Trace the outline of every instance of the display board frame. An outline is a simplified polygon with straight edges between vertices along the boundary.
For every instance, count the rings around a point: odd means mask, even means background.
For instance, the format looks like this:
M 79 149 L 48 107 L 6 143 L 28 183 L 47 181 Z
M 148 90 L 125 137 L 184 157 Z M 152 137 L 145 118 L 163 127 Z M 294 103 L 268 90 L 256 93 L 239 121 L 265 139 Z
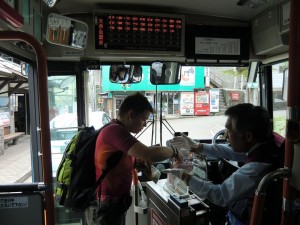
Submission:
M 245 60 L 249 60 L 250 36 L 250 28 L 246 26 L 242 27 L 224 26 L 218 26 L 196 25 L 186 25 L 185 50 L 185 55 L 187 59 L 202 59 L 225 60 L 236 60 L 240 61 Z
M 184 56 L 185 46 L 185 16 L 177 14 L 165 14 L 145 12 L 119 11 L 105 10 L 94 11 L 94 45 L 96 53 L 115 53 L 119 54 L 126 53 L 141 53 L 145 55 L 161 55 Z M 179 27 L 179 22 L 181 23 Z

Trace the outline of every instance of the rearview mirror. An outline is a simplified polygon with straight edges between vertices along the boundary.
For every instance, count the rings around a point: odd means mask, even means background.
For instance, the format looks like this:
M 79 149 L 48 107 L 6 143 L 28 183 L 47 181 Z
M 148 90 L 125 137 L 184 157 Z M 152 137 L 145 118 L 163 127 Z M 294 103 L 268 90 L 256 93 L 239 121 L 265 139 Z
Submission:
M 81 21 L 54 13 L 50 13 L 47 20 L 47 30 L 46 39 L 49 43 L 62 46 L 73 48 L 81 50 L 85 49 L 87 44 L 88 26 L 87 24 Z
M 151 64 L 150 73 L 150 82 L 155 85 L 166 84 L 178 84 L 180 81 L 180 72 L 179 74 L 180 68 L 180 64 L 176 62 L 154 62 Z
M 126 84 L 133 83 L 137 83 L 141 81 L 142 77 L 142 67 L 139 65 L 127 65 L 119 64 L 115 64 L 110 66 L 109 78 L 112 83 Z

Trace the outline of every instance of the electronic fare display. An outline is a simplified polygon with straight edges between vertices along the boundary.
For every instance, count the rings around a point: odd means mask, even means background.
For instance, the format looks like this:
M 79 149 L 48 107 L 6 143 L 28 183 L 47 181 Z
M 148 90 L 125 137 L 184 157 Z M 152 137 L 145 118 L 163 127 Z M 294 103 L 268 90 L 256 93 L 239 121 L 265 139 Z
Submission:
M 95 23 L 95 49 L 120 50 L 134 50 L 157 51 L 182 52 L 183 34 L 183 25 L 184 21 L 182 17 L 174 17 L 158 16 L 146 15 L 124 14 L 120 13 L 116 14 L 112 13 L 100 13 L 94 15 Z

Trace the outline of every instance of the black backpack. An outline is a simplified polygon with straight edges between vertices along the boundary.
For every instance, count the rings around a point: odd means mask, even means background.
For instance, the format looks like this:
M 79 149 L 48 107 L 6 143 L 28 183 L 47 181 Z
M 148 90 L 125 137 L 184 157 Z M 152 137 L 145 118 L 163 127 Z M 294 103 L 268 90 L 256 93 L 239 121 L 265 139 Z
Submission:
M 98 130 L 95 130 L 94 127 L 87 127 L 79 131 L 72 139 L 66 148 L 62 159 L 56 173 L 57 184 L 55 190 L 55 199 L 62 206 L 73 209 L 75 211 L 84 211 L 95 198 L 96 190 L 98 186 L 102 181 L 111 168 L 115 167 L 121 159 L 123 152 L 119 151 L 112 154 L 106 162 L 106 164 L 103 169 L 102 174 L 96 182 L 96 177 L 94 159 L 95 146 L 98 135 L 102 129 L 112 123 L 109 123 Z

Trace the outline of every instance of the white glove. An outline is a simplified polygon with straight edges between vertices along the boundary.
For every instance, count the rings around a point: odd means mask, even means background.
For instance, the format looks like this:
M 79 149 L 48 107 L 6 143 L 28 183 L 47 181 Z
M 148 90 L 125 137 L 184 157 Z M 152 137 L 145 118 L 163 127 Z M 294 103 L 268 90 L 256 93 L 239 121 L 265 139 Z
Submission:
M 171 145 L 177 148 L 183 148 L 189 150 L 192 148 L 198 148 L 199 143 L 193 140 L 187 136 L 185 134 L 181 133 L 181 136 L 174 137 L 170 142 Z
M 169 174 L 171 174 L 179 178 L 180 179 L 182 179 L 182 176 L 185 171 L 185 169 L 175 168 L 173 169 L 166 169 L 162 171 L 162 173 Z

